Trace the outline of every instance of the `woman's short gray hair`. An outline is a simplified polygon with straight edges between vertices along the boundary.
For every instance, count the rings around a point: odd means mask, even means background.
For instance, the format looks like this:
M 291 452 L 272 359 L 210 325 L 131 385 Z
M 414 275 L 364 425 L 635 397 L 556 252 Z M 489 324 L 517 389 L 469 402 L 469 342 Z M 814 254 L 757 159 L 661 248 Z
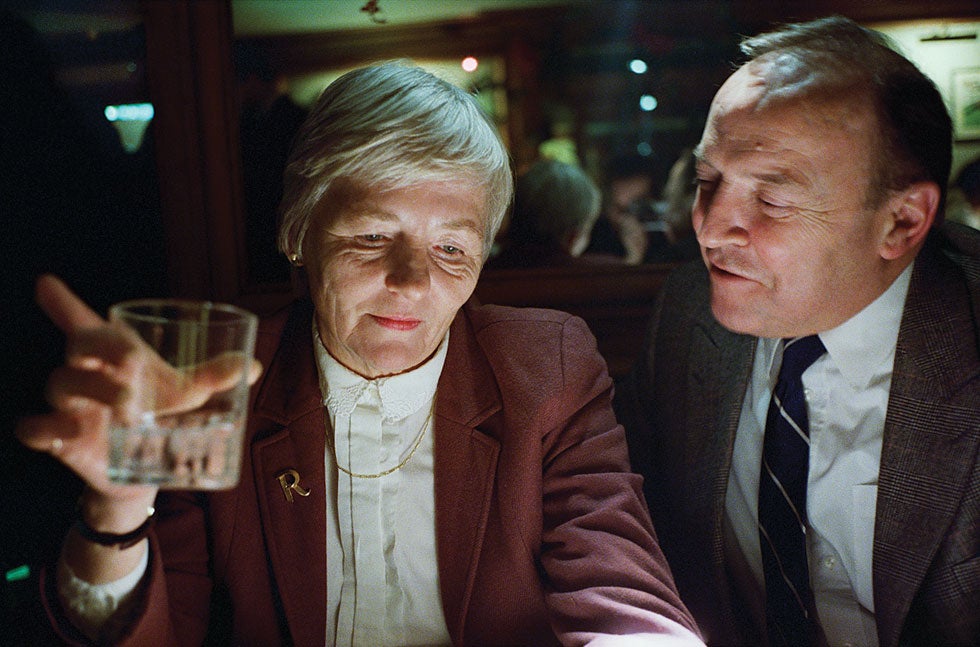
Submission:
M 513 181 L 508 156 L 495 127 L 473 97 L 461 89 L 416 66 L 400 61 L 391 61 L 353 70 L 340 77 L 323 91 L 298 133 L 284 175 L 284 191 L 280 209 L 282 217 L 278 241 L 281 252 L 302 257 L 302 243 L 315 207 L 336 180 L 345 178 L 370 187 L 403 188 L 425 181 L 466 182 L 485 190 L 486 226 L 483 252 L 485 258 L 512 199 Z

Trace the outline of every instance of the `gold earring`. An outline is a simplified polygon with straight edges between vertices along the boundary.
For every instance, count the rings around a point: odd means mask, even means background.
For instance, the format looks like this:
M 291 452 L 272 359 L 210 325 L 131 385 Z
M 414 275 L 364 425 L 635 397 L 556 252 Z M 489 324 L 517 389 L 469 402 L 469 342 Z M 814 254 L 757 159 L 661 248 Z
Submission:
M 291 253 L 288 258 L 291 264 L 298 267 L 302 265 L 302 261 L 297 253 Z

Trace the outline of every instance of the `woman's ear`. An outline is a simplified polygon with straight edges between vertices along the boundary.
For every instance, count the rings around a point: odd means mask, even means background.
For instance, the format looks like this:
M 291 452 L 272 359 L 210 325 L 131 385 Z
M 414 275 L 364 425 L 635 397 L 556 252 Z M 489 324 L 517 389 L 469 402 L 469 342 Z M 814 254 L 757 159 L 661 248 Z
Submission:
M 916 251 L 924 240 L 936 218 L 940 200 L 940 189 L 934 182 L 923 181 L 912 184 L 887 200 L 887 225 L 880 249 L 881 257 L 889 261 L 900 258 L 912 251 Z

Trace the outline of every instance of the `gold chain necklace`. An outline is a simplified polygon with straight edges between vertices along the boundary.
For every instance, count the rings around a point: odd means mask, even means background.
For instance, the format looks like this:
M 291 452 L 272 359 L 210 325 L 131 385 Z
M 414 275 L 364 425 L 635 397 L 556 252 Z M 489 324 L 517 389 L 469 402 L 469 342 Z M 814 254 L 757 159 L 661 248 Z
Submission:
M 364 474 L 351 471 L 341 466 L 333 440 L 332 435 L 329 431 L 326 434 L 326 440 L 335 460 L 335 464 L 340 471 L 354 478 L 371 479 L 380 478 L 395 472 L 399 470 L 407 464 L 418 448 L 425 434 L 425 431 L 433 415 L 433 407 L 430 405 L 430 410 L 417 435 L 417 437 L 408 455 L 400 463 L 393 467 L 378 473 L 372 474 Z

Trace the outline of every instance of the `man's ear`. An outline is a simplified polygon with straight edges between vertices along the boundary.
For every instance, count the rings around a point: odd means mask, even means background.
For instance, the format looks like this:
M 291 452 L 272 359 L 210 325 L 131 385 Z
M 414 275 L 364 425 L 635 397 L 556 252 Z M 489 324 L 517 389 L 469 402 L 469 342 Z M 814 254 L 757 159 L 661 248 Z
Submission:
M 881 244 L 880 253 L 885 260 L 892 260 L 902 257 L 911 250 L 917 249 L 928 233 L 936 217 L 940 199 L 940 188 L 933 182 L 922 181 L 911 184 L 898 194 L 891 197 L 887 203 L 888 212 L 887 227 Z

